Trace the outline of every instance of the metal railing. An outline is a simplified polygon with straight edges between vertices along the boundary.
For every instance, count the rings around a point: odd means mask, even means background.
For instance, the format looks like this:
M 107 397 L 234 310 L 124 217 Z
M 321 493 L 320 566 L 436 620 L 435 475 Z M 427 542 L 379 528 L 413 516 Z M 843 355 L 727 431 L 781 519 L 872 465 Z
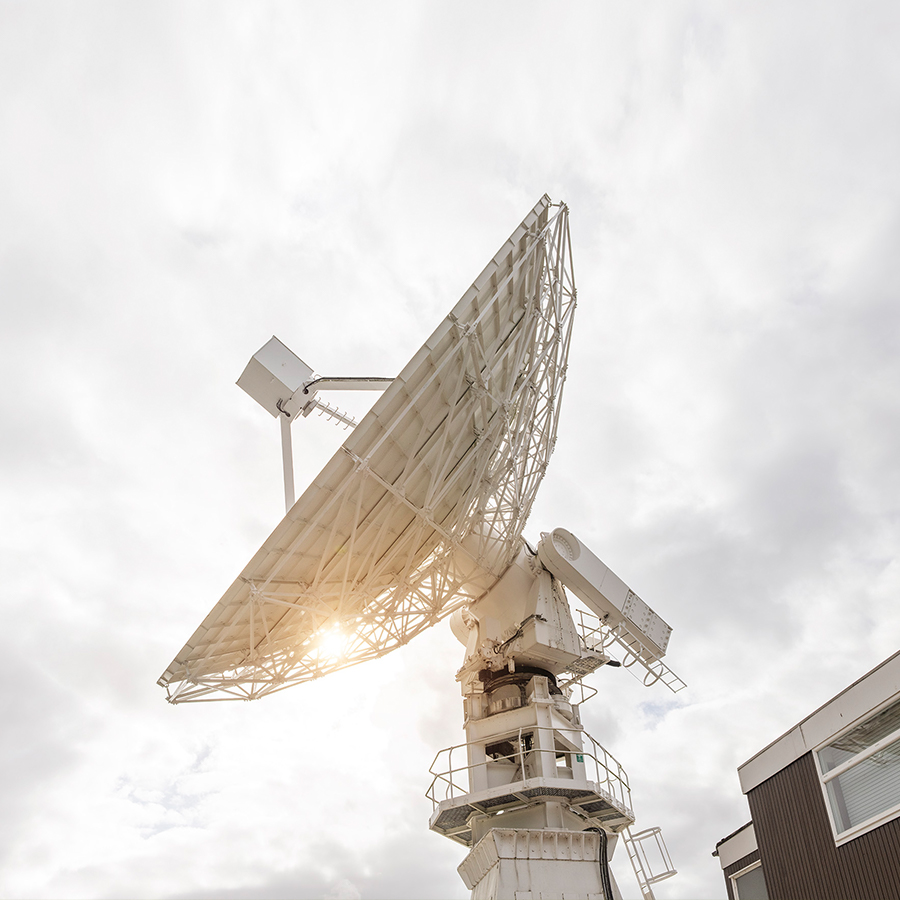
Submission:
M 624 841 L 630 861 L 641 891 L 643 900 L 655 900 L 651 885 L 678 874 L 673 866 L 660 829 L 656 827 L 638 833 L 632 834 L 629 828 L 625 829 L 623 835 Z M 647 845 L 652 847 L 649 856 Z M 651 856 L 655 857 L 655 865 Z
M 513 785 L 534 777 L 561 777 L 577 781 L 573 773 L 583 765 L 585 780 L 592 781 L 619 806 L 631 811 L 631 795 L 627 775 L 619 762 L 586 732 L 578 729 L 565 729 L 528 725 L 508 735 L 492 738 L 489 747 L 508 742 L 513 750 L 507 754 L 493 753 L 487 760 L 469 764 L 468 749 L 470 745 L 481 746 L 484 742 L 470 742 L 449 747 L 437 753 L 428 772 L 434 777 L 426 794 L 435 808 L 443 801 L 472 793 L 473 770 L 487 771 L 492 764 L 496 768 L 505 763 L 512 768 L 509 780 L 500 783 Z M 558 762 L 562 756 L 565 765 L 556 767 L 557 774 L 542 772 L 539 761 L 542 754 L 555 754 Z M 542 733 L 551 733 L 552 738 L 558 735 L 574 748 L 557 746 L 554 739 L 552 748 L 539 746 L 543 743 L 535 738 Z M 565 774 L 559 774 L 561 768 Z
M 646 651 L 639 640 L 627 631 L 622 625 L 609 627 L 599 617 L 578 608 L 578 618 L 577 629 L 586 648 L 600 652 L 617 660 L 635 677 L 647 686 L 660 682 L 676 693 L 686 687 L 684 682 L 658 658 L 647 659 L 645 655 Z M 620 652 L 615 655 L 611 652 L 614 645 Z

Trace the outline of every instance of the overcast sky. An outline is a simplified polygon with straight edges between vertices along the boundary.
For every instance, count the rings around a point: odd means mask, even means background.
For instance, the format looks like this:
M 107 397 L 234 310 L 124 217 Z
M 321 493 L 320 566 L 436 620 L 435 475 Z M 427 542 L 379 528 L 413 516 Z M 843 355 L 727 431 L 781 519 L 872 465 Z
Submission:
M 383 660 L 252 703 L 169 706 L 155 679 L 283 515 L 278 424 L 233 384 L 251 355 L 274 333 L 321 374 L 396 375 L 543 192 L 569 205 L 579 302 L 558 444 L 525 536 L 564 526 L 580 537 L 674 627 L 667 662 L 690 686 L 676 697 L 612 669 L 592 676 L 601 693 L 582 709 L 587 730 L 624 764 L 631 781 L 638 828 L 661 826 L 679 875 L 655 887 L 658 898 L 725 897 L 714 844 L 750 818 L 735 767 L 900 646 L 900 251 L 900 6 L 890 2 L 661 2 L 0 4 L 0 431 L 3 587 L 0 896 L 38 898 L 467 897 L 456 869 L 465 849 L 428 831 L 428 768 L 436 751 L 464 739 L 456 673 L 464 652 L 443 623 Z M 346 435 L 314 417 L 294 428 L 298 488 L 309 482 Z M 627 899 L 640 895 L 623 853 L 612 864 Z

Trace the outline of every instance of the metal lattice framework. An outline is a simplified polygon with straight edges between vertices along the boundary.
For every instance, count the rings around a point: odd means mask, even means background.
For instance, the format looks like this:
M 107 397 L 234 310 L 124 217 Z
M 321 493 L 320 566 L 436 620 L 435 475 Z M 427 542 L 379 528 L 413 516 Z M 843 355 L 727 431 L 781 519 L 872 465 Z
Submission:
M 575 293 L 566 207 L 543 197 L 446 318 L 383 395 L 278 526 L 159 679 L 171 702 L 255 698 L 379 656 L 401 645 L 461 605 L 475 601 L 497 582 L 516 554 L 522 531 L 554 446 L 575 304 Z

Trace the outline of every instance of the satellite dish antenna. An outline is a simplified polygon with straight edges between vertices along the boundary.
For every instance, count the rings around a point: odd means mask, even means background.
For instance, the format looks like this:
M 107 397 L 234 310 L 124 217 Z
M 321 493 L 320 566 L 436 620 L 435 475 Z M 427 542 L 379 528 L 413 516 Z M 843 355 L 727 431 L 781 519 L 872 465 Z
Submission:
M 473 849 L 458 869 L 478 897 L 512 897 L 519 891 L 604 897 L 618 896 L 607 862 L 621 835 L 646 899 L 654 882 L 674 873 L 658 828 L 635 834 L 627 777 L 619 764 L 583 730 L 575 697 L 585 675 L 605 665 L 623 665 L 676 691 L 685 685 L 662 662 L 671 629 L 570 532 L 556 528 L 532 548 L 521 535 L 555 444 L 576 300 L 566 206 L 543 196 L 396 379 L 316 379 L 310 367 L 274 338 L 255 354 L 237 383 L 282 422 L 287 514 L 158 679 L 171 703 L 256 698 L 386 654 L 446 616 L 467 651 L 458 675 L 466 705 L 466 744 L 440 752 L 433 767 L 431 828 Z M 385 391 L 300 498 L 293 502 L 290 422 L 320 406 L 316 391 L 353 385 Z M 587 607 L 576 627 L 563 586 L 568 586 Z M 648 850 L 656 853 L 663 870 L 654 875 Z

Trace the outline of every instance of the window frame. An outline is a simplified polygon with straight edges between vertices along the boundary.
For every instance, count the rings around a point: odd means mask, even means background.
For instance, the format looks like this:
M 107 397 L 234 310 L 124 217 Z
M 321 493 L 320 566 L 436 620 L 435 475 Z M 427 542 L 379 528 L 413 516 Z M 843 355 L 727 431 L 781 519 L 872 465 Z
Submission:
M 761 859 L 755 861 L 742 869 L 728 876 L 731 883 L 732 891 L 735 900 L 740 900 L 740 893 L 737 883 L 737 879 L 747 874 L 753 870 L 762 867 Z M 765 885 L 765 873 L 763 872 L 763 879 Z M 768 896 L 768 887 L 766 884 L 766 892 Z
M 836 741 L 872 719 L 885 709 L 900 702 L 900 693 L 897 693 L 860 716 L 844 728 L 829 737 L 814 748 L 812 752 L 832 833 L 837 847 L 861 836 L 900 816 L 900 801 L 887 809 L 845 830 L 839 830 L 828 793 L 828 784 L 846 772 L 883 750 L 887 747 L 900 742 L 900 727 L 849 759 L 825 772 L 819 754 Z

